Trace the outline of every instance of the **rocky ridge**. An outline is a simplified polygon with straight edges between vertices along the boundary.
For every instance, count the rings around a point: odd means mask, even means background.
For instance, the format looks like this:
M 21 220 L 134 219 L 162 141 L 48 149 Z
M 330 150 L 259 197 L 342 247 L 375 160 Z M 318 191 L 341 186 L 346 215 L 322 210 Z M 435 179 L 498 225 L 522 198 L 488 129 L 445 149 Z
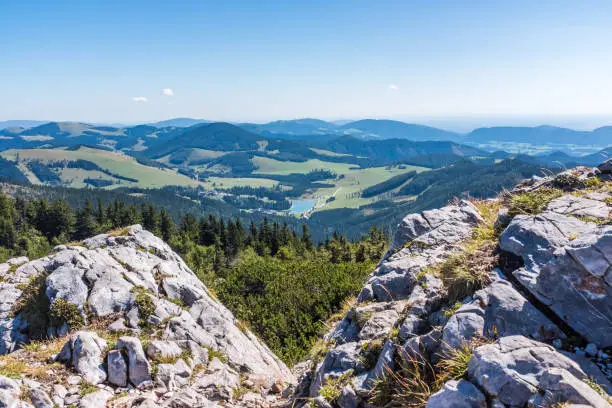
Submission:
M 264 407 L 294 381 L 291 371 L 255 336 L 222 305 L 169 246 L 138 225 L 123 230 L 90 238 L 81 243 L 59 246 L 48 257 L 32 261 L 19 257 L 0 265 L 0 352 L 6 354 L 0 364 L 0 406 L 41 407 L 65 406 L 94 407 L 112 406 L 117 407 L 214 407 L 221 403 L 227 406 Z M 48 337 L 56 340 L 31 342 L 37 337 Z
M 323 408 L 392 407 L 416 406 L 439 407 L 544 407 L 577 406 L 610 407 L 612 365 L 612 159 L 596 168 L 577 168 L 552 176 L 527 180 L 499 198 L 482 201 L 460 201 L 443 208 L 409 215 L 398 226 L 389 251 L 382 259 L 355 302 L 329 333 L 313 359 L 299 366 L 301 376 L 294 401 L 297 406 L 307 403 Z

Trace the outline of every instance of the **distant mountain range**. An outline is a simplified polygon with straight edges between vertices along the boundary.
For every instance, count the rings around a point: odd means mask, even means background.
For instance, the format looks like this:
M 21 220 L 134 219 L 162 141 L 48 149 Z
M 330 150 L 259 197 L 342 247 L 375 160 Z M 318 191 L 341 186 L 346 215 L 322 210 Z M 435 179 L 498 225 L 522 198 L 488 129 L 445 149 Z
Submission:
M 451 141 L 459 143 L 478 145 L 485 147 L 497 143 L 508 143 L 536 145 L 561 145 L 605 147 L 612 144 L 612 126 L 606 126 L 590 131 L 584 131 L 552 126 L 521 127 L 503 126 L 478 128 L 466 134 L 457 133 L 428 126 L 407 123 L 399 121 L 367 119 L 349 122 L 334 123 L 312 118 L 275 121 L 263 124 L 247 123 L 233 123 L 237 126 L 252 133 L 267 137 L 312 141 L 328 141 L 340 136 L 348 135 L 367 140 L 396 139 L 405 139 L 415 141 Z M 47 122 L 24 120 L 0 122 L 0 136 L 11 136 L 32 128 L 36 128 L 40 135 L 46 135 L 39 128 Z M 169 128 L 187 128 L 197 125 L 214 123 L 210 120 L 187 118 L 175 118 L 144 125 L 160 129 Z M 126 129 L 130 126 L 106 126 L 85 124 L 81 126 L 88 126 L 98 129 Z

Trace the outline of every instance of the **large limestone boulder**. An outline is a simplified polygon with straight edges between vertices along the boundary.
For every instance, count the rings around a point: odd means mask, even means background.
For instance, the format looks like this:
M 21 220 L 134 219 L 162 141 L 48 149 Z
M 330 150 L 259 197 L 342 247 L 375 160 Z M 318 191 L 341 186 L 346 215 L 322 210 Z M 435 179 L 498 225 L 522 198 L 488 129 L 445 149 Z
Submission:
M 93 332 L 80 331 L 73 334 L 63 347 L 56 359 L 62 362 L 69 362 L 76 371 L 88 382 L 92 384 L 98 384 L 103 382 L 107 379 L 107 375 L 103 365 L 104 355 L 107 349 L 107 345 L 106 341 Z
M 462 305 L 453 315 L 445 325 L 443 331 L 443 344 L 450 347 L 455 348 L 467 343 L 474 338 L 482 337 L 494 339 L 494 338 L 518 334 L 542 341 L 548 341 L 565 338 L 565 334 L 548 318 L 513 287 L 511 283 L 497 270 L 492 276 L 492 283 L 475 293 L 472 300 Z
M 461 379 L 460 381 L 452 380 L 445 383 L 442 389 L 430 397 L 427 402 L 426 408 L 487 408 L 487 402 L 485 396 L 475 385 L 468 381 Z
M 587 401 L 594 406 L 607 406 L 605 400 L 600 396 L 587 391 L 585 387 L 571 385 L 579 384 L 588 377 L 577 363 L 557 351 L 551 346 L 520 336 L 507 336 L 494 343 L 478 347 L 468 365 L 468 378 L 487 394 L 489 398 L 497 400 L 507 406 L 518 407 L 523 406 L 538 395 L 542 390 L 550 394 L 548 398 L 559 398 L 563 395 L 575 394 L 579 396 L 569 402 L 583 403 Z M 563 402 L 568 400 L 557 399 L 556 402 Z M 558 385 L 558 381 L 563 380 L 563 385 Z M 572 389 L 571 394 L 568 388 Z
M 525 262 L 525 267 L 515 271 L 514 275 L 525 288 L 582 336 L 600 347 L 612 346 L 612 254 L 612 226 L 584 222 L 574 218 L 547 212 L 535 217 L 517 216 L 500 237 L 500 247 L 522 257 Z

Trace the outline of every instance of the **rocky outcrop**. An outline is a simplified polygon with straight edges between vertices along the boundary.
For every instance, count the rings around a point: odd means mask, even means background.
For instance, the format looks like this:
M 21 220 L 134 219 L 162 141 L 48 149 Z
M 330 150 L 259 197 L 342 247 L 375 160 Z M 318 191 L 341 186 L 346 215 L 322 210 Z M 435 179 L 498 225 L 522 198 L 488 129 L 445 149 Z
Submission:
M 214 401 L 241 406 L 234 396 L 234 390 L 243 387 L 242 382 L 257 384 L 261 392 L 258 398 L 251 397 L 251 405 L 264 401 L 266 393 L 275 387 L 282 389 L 295 381 L 290 370 L 251 332 L 237 325 L 233 314 L 216 300 L 176 253 L 166 244 L 139 226 L 134 226 L 117 233 L 100 235 L 86 240 L 78 245 L 60 246 L 48 257 L 32 261 L 22 258 L 13 259 L 0 267 L 0 353 L 16 353 L 42 327 L 49 336 L 61 336 L 70 331 L 63 347 L 53 359 L 80 376 L 72 384 L 66 383 L 60 388 L 45 383 L 31 398 L 44 402 L 42 391 L 58 406 L 103 407 L 116 393 L 129 392 L 127 397 L 113 398 L 113 406 L 216 406 Z M 19 312 L 35 308 L 51 308 L 54 316 L 46 321 L 32 321 L 30 316 Z M 4 401 L 18 401 L 21 394 L 6 390 Z M 84 392 L 87 383 L 101 388 L 95 392 Z M 41 296 L 30 296 L 35 289 Z
M 352 308 L 325 337 L 328 348 L 321 358 L 312 362 L 311 369 L 303 371 L 294 401 L 299 406 L 303 398 L 310 398 L 316 406 L 345 407 L 398 406 L 422 406 L 425 389 L 419 387 L 419 381 L 430 381 L 427 390 L 435 390 L 426 402 L 427 407 L 544 407 L 562 403 L 598 407 L 610 407 L 612 364 L 607 347 L 612 346 L 612 231 L 611 227 L 612 186 L 601 169 L 581 168 L 554 176 L 525 181 L 506 196 L 478 204 L 462 201 L 444 208 L 406 216 L 399 225 L 388 252 L 371 275 Z M 483 252 L 494 250 L 495 263 L 474 283 L 464 276 L 476 273 Z M 519 213 L 513 207 L 513 197 L 532 193 L 522 201 L 543 211 Z M 456 279 L 465 279 L 475 290 L 456 290 Z M 491 219 L 491 211 L 500 212 L 497 220 Z M 532 200 L 550 200 L 543 205 Z M 481 262 L 488 265 L 491 257 Z

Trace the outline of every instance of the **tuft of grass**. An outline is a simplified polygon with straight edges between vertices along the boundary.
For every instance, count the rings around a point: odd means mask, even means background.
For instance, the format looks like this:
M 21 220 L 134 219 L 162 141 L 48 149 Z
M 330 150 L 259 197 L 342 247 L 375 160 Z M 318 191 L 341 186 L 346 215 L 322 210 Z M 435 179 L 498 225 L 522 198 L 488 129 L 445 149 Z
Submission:
M 343 387 L 347 385 L 353 375 L 353 370 L 349 370 L 338 377 L 328 377 L 325 379 L 325 383 L 319 390 L 319 395 L 327 401 L 331 403 L 339 398 L 341 394 Z
M 601 396 L 609 403 L 612 404 L 612 398 L 604 389 L 604 388 L 591 377 L 590 377 L 583 380 L 586 384 Z
M 330 316 L 325 323 L 325 327 L 330 330 L 348 314 L 355 304 L 356 300 L 356 296 L 351 296 L 344 300 L 338 311 Z
M 2 375 L 10 378 L 17 379 L 21 378 L 25 371 L 26 365 L 24 361 L 17 360 L 12 358 L 4 361 L 2 366 L 0 366 L 0 375 Z
M 365 371 L 371 370 L 376 365 L 384 344 L 384 339 L 377 339 L 369 342 L 364 343 L 361 348 L 359 360 L 364 367 Z
M 82 397 L 88 394 L 95 392 L 99 390 L 96 386 L 96 385 L 90 383 L 86 381 L 82 381 L 81 380 L 79 393 L 81 397 Z
M 85 325 L 85 321 L 83 317 L 79 312 L 77 305 L 70 303 L 64 299 L 59 298 L 55 300 L 51 305 L 49 313 L 50 321 L 53 326 L 61 326 L 64 322 L 67 323 L 71 330 L 75 330 L 80 328 Z
M 534 215 L 541 213 L 553 199 L 561 197 L 563 193 L 560 189 L 552 188 L 541 188 L 536 190 L 512 194 L 508 200 L 509 210 L 509 215 L 513 216 L 521 214 Z
M 373 314 L 373 312 L 369 311 L 360 311 L 356 309 L 352 311 L 353 315 L 353 319 L 354 319 L 356 324 L 361 328 L 369 321 Z
M 317 339 L 313 344 L 309 352 L 309 359 L 313 360 L 313 367 L 317 363 L 323 359 L 330 349 L 334 346 L 334 342 L 327 342 L 323 339 Z
M 129 232 L 129 228 L 127 227 L 123 227 L 125 228 L 118 228 L 109 232 L 108 233 L 109 236 L 114 237 L 123 236 L 127 236 Z
M 441 279 L 447 291 L 447 298 L 450 304 L 471 295 L 491 282 L 490 273 L 498 264 L 498 256 L 496 252 L 497 243 L 488 242 L 480 248 L 452 254 L 452 255 L 443 262 L 428 269 L 428 272 L 437 276 Z
M 139 286 L 134 286 L 131 291 L 136 295 L 135 299 L 135 303 L 138 309 L 140 320 L 141 325 L 145 325 L 149 317 L 154 313 L 156 308 L 152 298 L 150 294 L 150 291 L 143 287 Z
M 235 324 L 239 329 L 242 332 L 246 334 L 249 330 L 249 326 L 248 323 L 242 320 L 236 320 Z
M 444 383 L 450 380 L 457 380 L 466 377 L 468 364 L 473 355 L 473 351 L 477 343 L 475 344 L 467 344 L 455 349 L 451 349 L 444 354 L 441 359 L 436 365 L 436 370 L 438 373 L 437 377 L 438 387 L 442 387 Z
M 47 274 L 42 273 L 29 279 L 27 283 L 16 286 L 23 292 L 21 296 L 13 306 L 12 311 L 13 316 L 21 315 L 24 320 L 28 323 L 29 338 L 43 338 L 46 334 L 47 329 L 49 325 L 49 315 L 50 303 L 48 298 L 45 293 L 46 282 Z
M 448 318 L 452 317 L 455 313 L 462 305 L 462 303 L 458 301 L 456 302 L 450 306 L 444 309 L 443 313 L 446 318 Z
M 219 359 L 222 363 L 227 363 L 229 359 L 228 358 L 226 354 L 218 350 L 214 349 L 211 347 L 206 347 L 208 351 L 208 357 L 209 361 L 211 361 L 215 358 Z
M 436 372 L 429 362 L 423 356 L 416 356 L 406 355 L 404 361 L 398 361 L 398 368 L 394 370 L 386 366 L 384 376 L 375 381 L 374 386 L 370 394 L 369 402 L 376 406 L 382 406 L 391 408 L 410 407 L 425 407 L 429 397 L 439 390 L 439 383 Z
M 51 357 L 59 352 L 68 339 L 68 336 L 60 337 L 46 340 L 34 341 L 28 344 L 24 344 L 22 347 L 23 351 L 27 353 L 28 357 L 36 361 L 47 361 Z

